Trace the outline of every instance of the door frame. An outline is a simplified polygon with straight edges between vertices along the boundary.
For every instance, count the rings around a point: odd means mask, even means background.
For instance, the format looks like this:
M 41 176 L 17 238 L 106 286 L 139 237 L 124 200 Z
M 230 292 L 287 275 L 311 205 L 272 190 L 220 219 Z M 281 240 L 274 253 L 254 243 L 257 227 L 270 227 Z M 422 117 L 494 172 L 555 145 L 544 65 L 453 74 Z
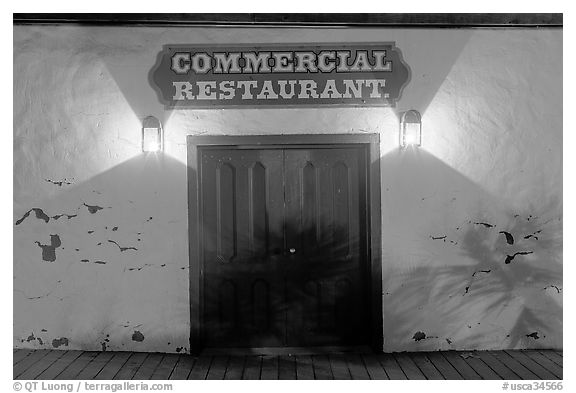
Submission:
M 190 353 L 199 353 L 203 348 L 203 282 L 204 278 L 202 269 L 203 251 L 201 246 L 202 230 L 201 181 L 199 174 L 199 154 L 201 149 L 213 147 L 257 148 L 305 145 L 310 148 L 316 145 L 362 145 L 366 148 L 367 158 L 366 162 L 367 186 L 367 235 L 369 257 L 370 289 L 370 317 L 371 347 L 374 352 L 383 352 L 382 268 L 381 247 L 381 220 L 380 135 L 373 133 L 368 134 L 323 134 L 259 135 L 230 136 L 226 135 L 187 135 L 187 174 L 188 196 L 189 283 L 190 325 Z

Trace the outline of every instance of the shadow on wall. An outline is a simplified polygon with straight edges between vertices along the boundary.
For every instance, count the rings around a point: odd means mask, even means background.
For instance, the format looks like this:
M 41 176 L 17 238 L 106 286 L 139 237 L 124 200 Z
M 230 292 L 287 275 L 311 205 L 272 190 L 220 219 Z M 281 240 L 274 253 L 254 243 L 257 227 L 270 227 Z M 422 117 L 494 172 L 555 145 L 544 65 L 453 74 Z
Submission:
M 562 347 L 562 223 L 561 200 L 544 201 L 533 208 L 514 210 L 453 169 L 423 150 L 393 151 L 382 158 L 384 347 L 385 351 L 493 348 Z M 186 166 L 167 156 L 140 155 L 78 185 L 52 184 L 67 189 L 56 197 L 39 201 L 14 217 L 14 343 L 16 347 L 102 350 L 187 351 L 189 326 Z M 293 293 L 308 297 L 306 302 L 283 304 L 304 307 L 314 303 L 323 289 L 322 280 L 333 286 L 351 271 L 343 264 L 331 277 L 317 276 L 320 285 L 306 283 Z M 313 306 L 302 323 L 305 329 L 338 320 L 338 308 L 336 302 L 325 307 Z M 240 306 L 218 310 L 213 318 L 236 318 Z M 318 242 L 319 255 L 339 253 L 333 242 Z M 306 239 L 314 231 L 297 226 L 292 229 Z M 346 330 L 335 333 L 347 341 L 354 338 Z M 260 304 L 260 311 L 272 307 L 274 299 L 269 297 L 269 303 Z M 265 312 L 255 320 L 260 325 L 267 319 Z M 333 228 L 336 238 L 342 238 L 339 228 Z
M 186 166 L 166 155 L 141 154 L 80 184 L 49 183 L 56 187 L 68 187 L 56 197 L 40 200 L 26 211 L 16 212 L 14 231 L 14 343 L 16 347 L 177 352 L 188 351 L 190 324 L 188 289 L 188 242 Z M 238 346 L 266 340 L 272 344 L 282 344 L 283 340 L 294 340 L 301 344 L 354 343 L 367 339 L 368 334 L 362 334 L 367 315 L 361 305 L 367 303 L 360 284 L 358 261 L 366 256 L 360 245 L 364 236 L 334 223 L 334 217 L 324 217 L 314 226 L 305 225 L 292 217 L 283 227 L 284 233 L 266 233 L 267 228 L 255 228 L 255 232 L 266 238 L 255 238 L 255 244 L 265 248 L 261 257 L 239 253 L 231 265 L 217 260 L 207 261 L 218 270 L 215 279 L 207 282 L 206 329 L 216 343 L 228 342 Z M 291 253 L 285 246 L 285 233 L 290 233 L 297 253 Z M 248 241 L 245 233 L 238 233 L 238 243 L 246 245 Z M 207 237 L 208 247 L 217 241 Z M 214 271 L 206 267 L 207 278 Z M 206 230 L 215 223 L 206 221 Z M 241 264 L 244 257 L 251 264 Z M 285 324 L 289 312 L 291 323 Z
M 473 30 L 458 29 L 457 33 L 429 32 L 433 34 L 420 34 L 417 40 L 405 42 L 400 48 L 404 54 L 404 58 L 411 67 L 411 73 L 410 82 L 402 93 L 402 97 L 394 111 L 399 119 L 403 112 L 410 109 L 417 109 L 421 114 L 425 113 L 428 107 L 446 80 L 474 33 Z M 402 103 L 409 103 L 411 107 L 404 107 Z M 413 43 L 417 48 L 409 47 Z
M 102 350 L 186 351 L 188 346 L 189 327 L 186 166 L 171 157 L 161 154 L 141 154 L 80 184 L 49 183 L 63 190 L 54 197 L 37 200 L 27 211 L 14 212 L 14 343 L 15 347 Z
M 384 224 L 383 277 L 384 328 L 385 350 L 490 349 L 544 347 L 562 348 L 562 224 L 561 199 L 552 199 L 535 207 L 516 210 L 486 192 L 476 184 L 423 150 L 394 151 L 382 158 Z

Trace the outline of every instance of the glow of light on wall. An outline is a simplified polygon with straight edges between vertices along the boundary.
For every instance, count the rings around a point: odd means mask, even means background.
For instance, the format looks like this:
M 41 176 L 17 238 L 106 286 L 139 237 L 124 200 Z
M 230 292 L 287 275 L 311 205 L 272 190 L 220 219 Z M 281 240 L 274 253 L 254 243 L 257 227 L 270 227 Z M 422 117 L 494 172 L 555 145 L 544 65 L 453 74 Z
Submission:
M 466 162 L 470 152 L 470 148 L 466 142 L 471 136 L 463 132 L 461 127 L 460 120 L 449 97 L 443 94 L 438 94 L 428 107 L 425 114 L 425 142 L 423 148 L 427 151 L 443 161 L 448 165 L 461 171 L 465 171 L 462 165 Z M 467 177 L 472 173 L 466 173 Z

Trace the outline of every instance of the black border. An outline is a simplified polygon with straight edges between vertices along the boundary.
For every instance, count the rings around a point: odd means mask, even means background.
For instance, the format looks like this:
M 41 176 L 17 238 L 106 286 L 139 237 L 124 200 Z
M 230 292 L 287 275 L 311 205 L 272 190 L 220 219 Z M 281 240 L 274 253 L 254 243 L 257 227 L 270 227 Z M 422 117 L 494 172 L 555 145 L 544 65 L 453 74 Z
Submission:
M 19 13 L 14 13 L 12 23 L 16 25 L 33 24 L 70 24 L 120 26 L 244 26 L 303 27 L 418 27 L 448 28 L 467 27 L 563 27 L 563 13 L 321 13 L 202 13 L 185 14 L 181 13 Z

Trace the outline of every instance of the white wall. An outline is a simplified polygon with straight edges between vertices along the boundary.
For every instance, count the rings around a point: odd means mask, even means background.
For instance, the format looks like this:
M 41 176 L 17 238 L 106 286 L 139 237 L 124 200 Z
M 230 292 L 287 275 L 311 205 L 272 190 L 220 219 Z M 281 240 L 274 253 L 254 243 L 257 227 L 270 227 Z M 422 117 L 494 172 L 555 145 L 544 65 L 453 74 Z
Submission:
M 473 29 L 347 29 L 143 28 L 48 26 L 15 26 L 14 31 L 14 346 L 21 348 L 45 348 L 129 350 L 179 352 L 188 350 L 189 325 L 186 163 L 186 134 L 380 133 L 382 182 L 384 345 L 385 351 L 490 348 L 562 347 L 562 31 L 558 29 L 507 30 Z M 163 110 L 147 77 L 163 44 L 358 42 L 396 41 L 413 74 L 396 108 L 312 108 L 294 109 Z M 412 108 L 423 114 L 423 146 L 417 150 L 399 151 L 397 113 Z M 167 137 L 164 157 L 144 157 L 141 152 L 141 119 L 150 114 L 162 119 Z M 515 241 L 511 246 L 499 231 L 511 232 Z M 509 265 L 504 261 L 516 252 L 532 252 L 516 256 Z M 416 332 L 424 332 L 426 339 L 413 339 Z

